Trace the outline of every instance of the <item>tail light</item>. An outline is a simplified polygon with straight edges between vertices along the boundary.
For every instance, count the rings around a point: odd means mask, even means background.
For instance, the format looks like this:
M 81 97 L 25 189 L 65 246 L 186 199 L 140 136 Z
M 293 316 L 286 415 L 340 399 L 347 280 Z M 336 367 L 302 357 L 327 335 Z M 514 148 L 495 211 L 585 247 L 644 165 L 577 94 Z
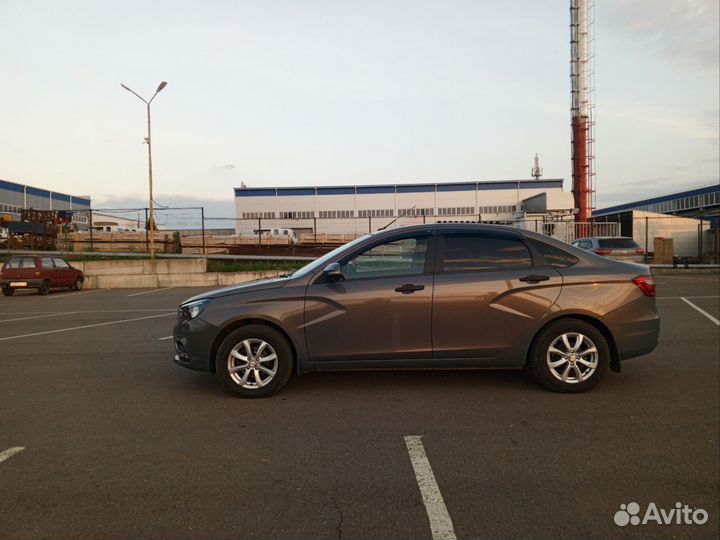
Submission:
M 612 250 L 610 249 L 604 248 L 600 248 L 595 250 L 594 249 L 594 253 L 598 254 L 596 255 L 606 256 L 610 255 L 612 252 Z
M 642 248 L 636 248 L 636 254 L 640 255 L 644 255 L 645 254 L 645 250 Z
M 652 297 L 656 297 L 656 287 L 654 278 L 651 276 L 643 275 L 632 279 L 632 282 L 642 291 L 645 296 Z

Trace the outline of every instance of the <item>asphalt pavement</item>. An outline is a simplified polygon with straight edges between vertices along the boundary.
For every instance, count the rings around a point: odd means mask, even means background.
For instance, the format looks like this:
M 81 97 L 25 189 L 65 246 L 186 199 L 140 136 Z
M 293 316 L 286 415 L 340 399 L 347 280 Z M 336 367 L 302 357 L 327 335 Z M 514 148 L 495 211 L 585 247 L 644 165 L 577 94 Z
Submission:
M 445 510 L 457 538 L 679 538 L 717 538 L 720 509 L 719 478 L 720 282 L 715 275 L 673 276 L 657 276 L 662 326 L 660 346 L 650 355 L 625 362 L 621 374 L 610 373 L 593 391 L 576 396 L 547 392 L 521 371 L 396 371 L 325 373 L 294 377 L 280 394 L 263 400 L 241 400 L 225 394 L 212 375 L 189 371 L 173 364 L 171 331 L 179 301 L 204 289 L 120 289 L 54 293 L 45 297 L 27 291 L 0 300 L 0 538 L 433 538 L 433 512 Z M 707 511 L 705 525 L 615 525 L 613 518 L 622 503 L 671 509 L 678 502 Z M 430 506 L 420 489 L 429 485 L 412 464 L 406 437 L 419 436 L 442 505 Z

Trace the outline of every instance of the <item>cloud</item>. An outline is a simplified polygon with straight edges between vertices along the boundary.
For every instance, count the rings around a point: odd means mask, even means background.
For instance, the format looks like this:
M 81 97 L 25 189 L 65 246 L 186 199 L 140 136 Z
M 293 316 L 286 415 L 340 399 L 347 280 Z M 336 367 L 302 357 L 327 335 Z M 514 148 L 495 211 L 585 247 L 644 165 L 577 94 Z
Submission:
M 217 171 L 232 171 L 236 166 L 232 164 L 225 164 L 227 165 L 219 166 L 214 166 L 213 169 Z
M 719 31 L 719 1 L 713 0 L 607 0 L 598 9 L 597 21 L 603 27 L 603 31 L 624 38 L 630 39 L 652 55 L 659 51 L 663 56 L 696 68 L 716 70 L 720 62 L 718 49 Z

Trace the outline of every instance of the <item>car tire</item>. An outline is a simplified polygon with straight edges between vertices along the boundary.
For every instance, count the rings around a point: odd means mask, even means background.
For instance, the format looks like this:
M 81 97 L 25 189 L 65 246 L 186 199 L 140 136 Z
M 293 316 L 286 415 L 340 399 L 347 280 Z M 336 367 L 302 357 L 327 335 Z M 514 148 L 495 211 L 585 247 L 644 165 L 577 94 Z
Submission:
M 15 289 L 10 287 L 6 287 L 8 288 L 2 288 L 2 294 L 7 297 L 11 296 L 15 293 Z
M 78 278 L 75 283 L 72 287 L 72 289 L 76 291 L 80 291 L 82 289 L 83 285 L 83 280 L 80 278 Z
M 48 280 L 44 280 L 41 285 L 39 289 L 39 294 L 42 295 L 46 295 L 50 293 L 50 283 Z
M 611 353 L 607 340 L 597 328 L 589 323 L 578 319 L 564 319 L 549 323 L 536 337 L 530 351 L 529 364 L 534 377 L 544 386 L 554 391 L 566 393 L 574 393 L 586 391 L 595 386 L 605 374 L 610 363 Z
M 215 358 L 216 375 L 222 386 L 237 397 L 250 398 L 268 397 L 282 389 L 291 375 L 293 367 L 293 352 L 289 343 L 281 333 L 268 326 L 260 324 L 251 324 L 233 331 L 222 341 Z

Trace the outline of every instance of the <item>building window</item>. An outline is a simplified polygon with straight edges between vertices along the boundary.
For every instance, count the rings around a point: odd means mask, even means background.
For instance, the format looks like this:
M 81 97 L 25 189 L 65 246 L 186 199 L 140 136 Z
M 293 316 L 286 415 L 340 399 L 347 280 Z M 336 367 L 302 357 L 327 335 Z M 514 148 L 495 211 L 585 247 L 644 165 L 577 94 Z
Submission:
M 402 216 L 406 217 L 413 216 L 411 217 L 420 216 L 429 216 L 433 215 L 433 208 L 406 208 L 398 210 L 398 216 Z
M 360 210 L 358 214 L 360 218 L 387 217 L 393 217 L 394 213 L 392 209 L 369 209 L 365 210 Z

